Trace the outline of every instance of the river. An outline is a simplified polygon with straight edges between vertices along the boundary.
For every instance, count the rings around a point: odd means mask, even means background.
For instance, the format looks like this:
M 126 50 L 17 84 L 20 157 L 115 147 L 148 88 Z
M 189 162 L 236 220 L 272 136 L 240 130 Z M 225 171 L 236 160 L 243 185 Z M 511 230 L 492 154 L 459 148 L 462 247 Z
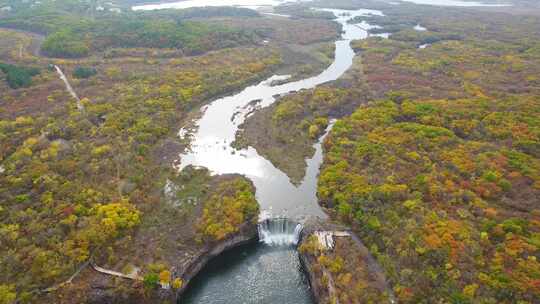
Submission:
M 335 21 L 343 26 L 342 38 L 335 42 L 335 58 L 331 65 L 319 75 L 301 80 L 282 83 L 290 77 L 286 75 L 275 75 L 236 94 L 218 99 L 201 109 L 202 115 L 195 123 L 195 128 L 181 129 L 178 136 L 188 136 L 191 143 L 191 149 L 181 154 L 178 163 L 179 170 L 189 165 L 206 167 L 215 174 L 238 173 L 246 176 L 255 184 L 257 200 L 265 217 L 288 217 L 300 222 L 307 217 L 327 217 L 317 203 L 316 190 L 317 178 L 322 160 L 322 148 L 320 142 L 314 145 L 315 155 L 308 160 L 305 178 L 299 186 L 293 185 L 287 176 L 251 147 L 241 150 L 231 147 L 238 129 L 255 106 L 264 107 L 271 105 L 278 96 L 311 88 L 338 79 L 351 67 L 355 54 L 350 45 L 351 40 L 366 38 L 372 25 L 365 23 L 353 25 L 346 22 L 353 17 L 371 15 L 383 15 L 379 10 L 351 10 L 323 9 L 336 15 Z M 187 292 L 181 299 L 181 303 L 202 303 L 206 304 L 223 303 L 276 303 L 307 304 L 313 302 L 310 291 L 299 262 L 298 254 L 292 241 L 287 244 L 270 242 L 248 245 L 225 253 L 207 265 L 192 282 Z M 167 3 L 134 7 L 135 10 L 170 8 L 183 8 L 199 6 L 233 5 L 253 8 L 278 5 L 281 1 L 273 0 L 189 0 L 173 3 Z M 457 0 L 403 0 L 419 3 L 436 5 L 473 6 L 483 4 L 476 2 L 465 2 Z M 297 239 L 294 237 L 281 236 L 280 240 Z M 424 30 L 419 24 L 415 29 Z M 281 232 L 292 231 L 289 227 Z
M 180 132 L 191 137 L 191 149 L 180 156 L 180 168 L 190 165 L 206 167 L 216 174 L 233 173 L 243 174 L 253 181 L 256 188 L 256 196 L 264 215 L 283 216 L 300 220 L 308 216 L 327 217 L 317 203 L 316 191 L 317 178 L 322 160 L 322 148 L 320 142 L 315 145 L 315 155 L 307 161 L 306 175 L 300 186 L 293 185 L 287 175 L 276 168 L 266 159 L 259 155 L 255 149 L 237 150 L 231 146 L 238 128 L 251 110 L 251 101 L 259 99 L 258 106 L 264 107 L 273 103 L 279 95 L 310 88 L 337 79 L 351 66 L 355 55 L 350 45 L 350 40 L 367 38 L 367 32 L 359 27 L 346 23 L 352 17 L 369 14 L 381 15 L 380 11 L 364 10 L 349 11 L 337 10 L 326 10 L 333 12 L 337 17 L 336 21 L 343 26 L 342 40 L 335 42 L 335 58 L 333 63 L 319 75 L 302 80 L 273 86 L 274 80 L 283 80 L 288 76 L 275 75 L 258 84 L 246 88 L 237 94 L 216 100 L 203 109 L 204 113 L 196 123 L 196 131 L 190 135 L 186 129 Z M 226 266 L 208 266 L 204 272 L 203 278 L 195 282 L 184 303 L 312 303 L 309 290 L 300 267 L 296 250 L 288 246 L 277 249 L 263 244 L 247 250 L 234 250 L 233 254 L 228 255 L 230 264 Z M 361 28 L 370 29 L 371 25 L 363 23 Z
M 258 106 L 265 107 L 271 104 L 276 100 L 276 96 L 311 88 L 338 78 L 351 66 L 355 55 L 350 45 L 350 40 L 366 38 L 368 33 L 364 30 L 374 27 L 364 22 L 360 27 L 346 23 L 350 18 L 370 14 L 382 15 L 381 11 L 367 10 L 361 10 L 349 11 L 324 9 L 337 15 L 337 20 L 343 27 L 342 39 L 335 43 L 335 58 L 332 64 L 319 75 L 305 79 L 277 85 L 271 85 L 277 80 L 285 80 L 289 76 L 275 75 L 257 84 L 246 88 L 237 94 L 219 99 L 211 103 L 203 109 L 204 114 L 195 124 L 197 129 L 191 133 L 187 130 L 181 130 L 181 134 L 191 137 L 191 149 L 180 155 L 180 169 L 188 165 L 203 166 L 217 174 L 234 173 L 243 174 L 252 180 L 256 188 L 257 198 L 263 212 L 275 215 L 299 218 L 309 216 L 327 217 L 317 204 L 316 189 L 318 169 L 322 161 L 322 153 L 320 144 L 315 145 L 316 152 L 313 158 L 308 159 L 305 178 L 298 187 L 292 184 L 288 176 L 272 165 L 270 161 L 259 155 L 256 150 L 250 147 L 244 150 L 237 150 L 231 146 L 239 125 L 243 123 L 247 115 L 252 110 L 250 101 L 259 100 Z
M 251 147 L 241 150 L 231 147 L 238 129 L 252 110 L 255 103 L 259 107 L 266 107 L 275 102 L 277 96 L 312 88 L 339 78 L 351 67 L 355 54 L 350 45 L 351 40 L 367 38 L 367 31 L 375 26 L 365 23 L 353 25 L 346 22 L 350 19 L 358 16 L 373 15 L 382 15 L 381 11 L 363 9 L 351 10 L 322 9 L 334 13 L 336 20 L 343 28 L 341 39 L 335 42 L 335 58 L 331 65 L 318 75 L 301 80 L 282 83 L 290 77 L 286 75 L 274 75 L 259 83 L 248 87 L 236 94 L 217 99 L 201 109 L 202 115 L 195 123 L 195 127 L 178 131 L 181 137 L 189 136 L 191 148 L 179 156 L 179 170 L 189 165 L 206 167 L 214 174 L 236 173 L 246 175 L 256 186 L 256 196 L 264 217 L 286 217 L 300 222 L 308 217 L 327 217 L 318 204 L 316 194 L 317 178 L 323 157 L 321 143 L 331 127 L 332 123 L 319 142 L 314 145 L 315 153 L 313 157 L 307 160 L 306 176 L 298 187 L 293 185 L 287 175 L 272 165 L 270 161 L 261 156 Z M 206 266 L 202 272 L 195 278 L 185 296 L 181 299 L 182 303 L 284 303 L 297 304 L 312 303 L 311 295 L 299 263 L 298 254 L 292 242 L 263 243 L 236 249 L 223 255 Z M 169 4 L 148 6 L 147 9 L 174 7 Z M 283 229 L 279 234 L 288 233 L 297 233 L 297 229 Z M 258 0 L 252 3 L 272 2 L 272 0 Z M 292 240 L 296 237 L 286 238 Z

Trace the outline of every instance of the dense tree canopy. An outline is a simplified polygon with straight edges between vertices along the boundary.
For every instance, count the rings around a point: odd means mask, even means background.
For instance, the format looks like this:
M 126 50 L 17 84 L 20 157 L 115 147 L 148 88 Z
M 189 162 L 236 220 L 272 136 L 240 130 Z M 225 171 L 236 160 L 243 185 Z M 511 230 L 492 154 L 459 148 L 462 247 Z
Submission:
M 31 67 L 25 67 L 2 63 L 0 61 L 0 69 L 6 76 L 6 80 L 9 86 L 14 89 L 31 86 L 32 81 L 32 77 L 39 74 L 39 69 Z
M 5 26 L 47 34 L 46 39 L 42 47 L 42 52 L 50 57 L 77 58 L 88 56 L 92 52 L 114 47 L 136 47 L 169 48 L 179 49 L 188 54 L 199 54 L 207 51 L 234 46 L 253 44 L 255 37 L 254 33 L 247 30 L 241 30 L 220 25 L 212 25 L 200 20 L 194 21 L 189 19 L 201 17 L 224 16 L 246 16 L 255 17 L 259 15 L 252 10 L 240 8 L 208 8 L 192 9 L 179 12 L 175 10 L 156 13 L 136 12 L 128 10 L 122 14 L 100 13 L 88 13 L 91 9 L 81 9 L 81 2 L 71 6 L 68 0 L 60 1 L 45 1 L 47 5 L 20 7 L 7 17 L 0 20 L 0 26 Z
M 392 100 L 381 101 L 359 108 L 350 118 L 337 122 L 325 145 L 327 153 L 319 181 L 318 194 L 323 204 L 334 209 L 341 218 L 353 224 L 386 271 L 401 302 L 444 301 L 510 303 L 519 300 L 534 302 L 540 298 L 539 280 L 540 266 L 538 261 L 540 228 L 540 160 L 537 154 L 540 141 L 540 99 L 533 97 L 499 100 L 480 98 L 453 100 L 409 100 L 396 97 Z
M 198 229 L 202 232 L 203 236 L 216 240 L 221 240 L 233 233 L 239 231 L 241 225 L 248 221 L 257 221 L 259 208 L 253 192 L 253 186 L 248 182 L 240 178 L 226 183 L 220 184 L 216 194 L 212 196 L 206 204 L 203 213 Z
M 50 112 L 0 119 L 0 232 L 0 267 L 2 292 L 18 294 L 18 298 L 29 296 L 28 291 L 47 287 L 66 279 L 95 252 L 95 257 L 114 260 L 114 244 L 120 239 L 131 236 L 143 221 L 144 211 L 157 199 L 164 185 L 164 176 L 170 172 L 170 162 L 164 162 L 159 153 L 165 139 L 175 136 L 182 118 L 190 111 L 217 94 L 235 89 L 257 79 L 281 61 L 271 49 L 229 49 L 198 57 L 169 59 L 164 60 L 161 71 L 144 72 L 152 63 L 130 62 L 132 69 L 143 71 L 135 76 L 120 67 L 122 63 L 100 65 L 103 71 L 84 84 L 93 88 L 82 100 L 86 110 L 80 113 L 72 100 L 62 94 L 52 92 L 46 100 L 51 105 L 62 104 Z M 227 216 L 210 216 L 208 220 L 234 231 L 241 221 L 256 213 L 256 202 L 248 184 L 242 184 L 241 190 L 231 193 L 224 212 Z M 241 203 L 241 212 L 237 213 L 237 202 Z M 231 189 L 236 184 L 230 184 L 223 189 Z M 17 282 L 16 288 L 11 287 L 12 282 Z M 68 70 L 77 66 L 74 62 Z

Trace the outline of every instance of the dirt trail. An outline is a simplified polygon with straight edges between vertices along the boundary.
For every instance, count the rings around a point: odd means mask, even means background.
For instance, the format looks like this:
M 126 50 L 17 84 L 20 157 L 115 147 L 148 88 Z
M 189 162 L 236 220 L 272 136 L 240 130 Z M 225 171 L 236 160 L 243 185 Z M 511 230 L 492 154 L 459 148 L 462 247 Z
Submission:
M 54 65 L 54 67 L 59 75 L 60 79 L 64 82 L 67 90 L 76 101 L 77 107 L 80 112 L 84 111 L 84 107 L 82 104 L 80 99 L 76 93 L 73 89 L 64 73 L 62 71 L 57 65 Z
M 8 30 L 14 32 L 23 34 L 27 35 L 31 37 L 31 43 L 25 49 L 26 52 L 31 54 L 36 57 L 40 57 L 41 55 L 40 53 L 41 47 L 45 39 L 45 35 L 40 34 L 28 31 L 17 29 L 6 27 L 0 27 L 2 29 Z
M 41 46 L 45 40 L 45 36 L 33 33 L 27 32 L 26 33 L 32 36 L 32 40 L 30 45 L 27 48 L 27 52 L 32 54 L 32 55 L 36 57 L 40 57 L 41 55 L 40 54 Z

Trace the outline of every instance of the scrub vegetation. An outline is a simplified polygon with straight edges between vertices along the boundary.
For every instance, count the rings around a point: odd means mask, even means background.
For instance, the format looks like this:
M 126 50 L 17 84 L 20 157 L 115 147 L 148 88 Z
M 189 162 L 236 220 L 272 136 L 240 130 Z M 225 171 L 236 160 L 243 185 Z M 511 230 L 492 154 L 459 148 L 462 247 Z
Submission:
M 168 172 L 171 160 L 163 162 L 170 154 L 171 144 L 174 153 L 182 146 L 166 139 L 173 136 L 189 111 L 216 94 L 234 89 L 256 78 L 279 59 L 267 51 L 242 49 L 195 58 L 168 62 L 160 74 L 140 72 L 135 78 L 116 65 L 110 65 L 90 83 L 82 85 L 84 112 L 77 110 L 74 102 L 62 92 L 51 95 L 43 101 L 49 107 L 59 105 L 45 114 L 18 115 L 8 112 L 0 122 L 2 172 L 0 178 L 2 233 L 2 281 L 6 283 L 16 281 L 22 296 L 25 291 L 46 287 L 66 278 L 95 252 L 112 245 L 115 239 L 131 234 L 143 215 L 139 210 L 159 199 L 159 194 L 164 185 L 164 173 Z M 234 221 L 227 225 L 228 232 L 239 219 L 212 217 L 213 225 L 219 225 L 221 220 Z M 227 212 L 236 212 L 234 203 Z M 225 53 L 231 55 L 227 61 L 223 61 Z M 145 69 L 145 64 L 130 67 Z M 243 195 L 250 191 L 243 185 Z M 201 70 L 200 61 L 207 62 Z M 252 196 L 246 203 L 254 204 Z
M 121 280 L 86 269 L 76 279 L 70 288 L 63 288 L 52 294 L 46 295 L 46 300 L 56 303 L 71 303 L 74 298 L 79 303 L 91 302 L 94 296 L 92 290 L 99 285 L 104 291 L 101 298 L 130 302 L 151 302 L 159 299 L 163 302 L 174 302 L 174 295 L 163 297 L 162 284 L 168 284 L 174 292 L 189 284 L 189 277 L 185 278 L 189 267 L 216 244 L 234 234 L 243 233 L 248 225 L 255 232 L 255 223 L 258 217 L 258 206 L 254 198 L 254 187 L 243 177 L 236 175 L 211 176 L 207 170 L 188 167 L 178 173 L 169 173 L 165 198 L 154 197 L 152 201 L 137 207 L 143 212 L 136 231 L 128 236 L 118 239 L 105 248 L 103 252 L 96 252 L 93 258 L 100 266 L 127 274 L 136 272 L 140 280 Z M 217 217 L 209 217 L 208 210 L 212 210 L 213 214 L 235 214 L 237 219 L 243 218 L 241 222 Z M 227 231 L 217 237 L 201 228 L 208 227 L 210 218 L 215 231 Z
M 15 89 L 23 87 L 29 87 L 32 83 L 32 77 L 39 74 L 39 69 L 35 68 L 17 66 L 4 63 L 0 63 L 0 69 L 5 75 L 6 81 L 10 88 Z
M 258 205 L 254 195 L 254 191 L 253 186 L 243 179 L 237 179 L 230 182 L 220 184 L 215 194 L 210 197 L 204 208 L 202 219 L 198 227 L 203 236 L 212 240 L 222 240 L 233 233 L 238 232 L 242 224 L 251 221 L 256 221 L 258 213 Z

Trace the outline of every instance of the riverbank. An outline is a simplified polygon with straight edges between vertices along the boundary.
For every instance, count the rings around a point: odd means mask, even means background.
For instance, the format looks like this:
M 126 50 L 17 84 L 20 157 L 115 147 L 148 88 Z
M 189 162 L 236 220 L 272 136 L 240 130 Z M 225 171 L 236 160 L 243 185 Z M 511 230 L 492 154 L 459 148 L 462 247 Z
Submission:
M 101 252 L 94 252 L 92 259 L 92 267 L 87 267 L 67 286 L 44 296 L 47 301 L 53 303 L 109 303 L 113 302 L 152 303 L 159 301 L 167 303 L 175 303 L 178 297 L 185 291 L 191 280 L 211 259 L 227 250 L 257 240 L 258 205 L 254 197 L 254 186 L 240 175 L 228 175 L 210 176 L 207 170 L 188 167 L 176 176 L 169 179 L 162 198 L 144 210 L 144 216 L 138 229 L 130 236 L 122 238 Z M 105 273 L 96 272 L 96 268 L 110 270 Z M 122 276 L 110 275 L 119 272 Z
M 238 149 L 252 147 L 262 156 L 267 159 L 277 168 L 286 174 L 294 185 L 300 185 L 306 173 L 307 159 L 311 158 L 315 151 L 313 147 L 331 119 L 338 119 L 350 115 L 357 107 L 371 99 L 370 91 L 363 78 L 362 67 L 360 56 L 356 56 L 350 69 L 336 81 L 310 89 L 285 95 L 269 106 L 259 110 L 249 116 L 239 127 L 234 144 Z
M 182 285 L 178 290 L 170 289 L 163 289 L 145 290 L 144 283 L 139 280 L 133 280 L 98 272 L 93 267 L 87 267 L 70 283 L 51 293 L 44 295 L 44 299 L 57 303 L 102 303 L 117 303 L 124 302 L 145 304 L 150 303 L 176 303 L 184 294 L 190 286 L 191 280 L 212 260 L 226 251 L 257 241 L 257 225 L 246 224 L 241 231 L 224 240 L 207 245 L 196 254 L 191 256 L 185 261 L 184 252 L 179 250 L 177 258 L 184 261 L 185 270 L 174 274 L 182 278 Z
M 239 231 L 227 239 L 210 245 L 197 257 L 193 259 L 186 268 L 179 276 L 183 278 L 184 282 L 183 286 L 176 293 L 176 298 L 180 298 L 189 286 L 190 281 L 203 269 L 206 264 L 216 257 L 229 250 L 249 243 L 256 242 L 258 238 L 257 225 L 252 222 L 246 222 L 240 229 Z
M 302 234 L 302 238 L 298 248 L 300 261 L 307 275 L 315 303 L 319 304 L 334 303 L 393 303 L 393 296 L 385 277 L 384 273 L 367 249 L 357 237 L 342 226 L 328 221 L 312 221 L 305 226 Z
M 133 290 L 128 297 L 123 293 L 115 292 L 120 287 L 116 278 L 99 273 L 89 274 L 89 277 L 93 277 L 92 281 L 91 288 L 88 292 L 88 299 L 90 303 L 116 303 L 124 301 L 129 301 L 129 303 L 155 303 L 158 301 L 161 303 L 175 303 L 182 298 L 187 289 L 190 288 L 190 284 L 193 278 L 198 275 L 203 268 L 212 260 L 226 251 L 257 241 L 257 224 L 246 223 L 239 232 L 235 233 L 225 240 L 207 244 L 195 254 L 191 255 L 186 260 L 183 255 L 187 252 L 179 251 L 177 257 L 178 259 L 183 261 L 182 265 L 178 265 L 173 268 L 178 268 L 183 267 L 183 269 L 172 274 L 182 279 L 182 285 L 178 290 L 170 289 L 155 289 L 149 292 L 138 282 L 134 282 L 129 288 Z M 125 279 L 121 284 L 128 283 Z M 71 300 L 64 303 L 72 303 Z

